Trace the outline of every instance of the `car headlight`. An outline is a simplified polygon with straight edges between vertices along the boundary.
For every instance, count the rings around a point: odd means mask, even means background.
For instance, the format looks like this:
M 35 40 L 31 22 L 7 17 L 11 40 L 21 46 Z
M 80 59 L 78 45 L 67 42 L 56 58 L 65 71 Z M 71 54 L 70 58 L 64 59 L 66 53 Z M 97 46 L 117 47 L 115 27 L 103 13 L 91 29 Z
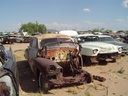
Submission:
M 52 72 L 56 71 L 56 67 L 54 65 L 50 65 L 48 69 L 48 72 Z
M 95 55 L 97 53 L 98 49 L 94 49 L 93 52 Z
M 117 49 L 119 50 L 117 51 L 122 52 L 122 49 L 124 48 L 121 47 Z

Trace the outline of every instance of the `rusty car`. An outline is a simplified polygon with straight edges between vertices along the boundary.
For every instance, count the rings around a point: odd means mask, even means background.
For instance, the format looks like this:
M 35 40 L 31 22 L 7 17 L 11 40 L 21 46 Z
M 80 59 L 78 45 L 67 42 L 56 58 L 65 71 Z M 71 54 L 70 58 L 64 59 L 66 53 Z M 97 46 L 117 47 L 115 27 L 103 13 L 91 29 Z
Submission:
M 13 53 L 10 47 L 9 51 L 8 49 L 7 51 L 4 46 L 1 44 L 0 45 L 0 96 L 19 96 L 19 76 L 18 72 L 15 58 Z
M 25 51 L 25 53 L 24 55 L 28 62 L 32 71 L 37 78 L 38 80 L 39 89 L 45 93 L 46 93 L 52 88 L 60 86 L 75 84 L 80 84 L 85 83 L 83 82 L 89 83 L 93 81 L 93 76 L 88 72 L 82 69 L 83 65 L 83 62 L 82 57 L 80 54 L 80 50 L 81 48 L 77 43 L 73 42 L 72 38 L 70 36 L 59 34 L 41 34 L 43 35 L 36 36 L 32 38 L 28 47 Z

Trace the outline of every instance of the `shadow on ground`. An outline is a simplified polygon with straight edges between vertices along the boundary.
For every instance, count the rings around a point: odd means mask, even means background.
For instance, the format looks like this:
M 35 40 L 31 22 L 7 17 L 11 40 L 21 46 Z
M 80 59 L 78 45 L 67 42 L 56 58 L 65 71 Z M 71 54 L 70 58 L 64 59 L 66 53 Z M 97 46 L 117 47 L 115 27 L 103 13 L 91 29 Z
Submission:
M 25 60 L 23 61 L 18 61 L 17 64 L 18 69 L 19 73 L 19 85 L 23 91 L 28 92 L 37 92 L 38 88 L 38 86 L 37 81 L 32 72 L 29 66 L 27 61 Z

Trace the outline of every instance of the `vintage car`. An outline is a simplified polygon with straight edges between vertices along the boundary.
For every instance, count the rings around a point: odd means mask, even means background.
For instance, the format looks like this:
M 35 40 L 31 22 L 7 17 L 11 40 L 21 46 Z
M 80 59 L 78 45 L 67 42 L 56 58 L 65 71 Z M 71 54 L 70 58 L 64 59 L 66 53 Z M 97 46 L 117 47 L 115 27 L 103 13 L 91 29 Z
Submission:
M 0 44 L 0 96 L 19 96 L 19 78 L 16 62 L 14 56 L 12 52 L 11 47 L 9 50 L 5 50 L 4 46 Z
M 99 41 L 112 44 L 120 46 L 122 46 L 122 55 L 128 54 L 128 44 L 124 43 L 120 41 L 116 41 L 112 36 L 104 35 L 95 35 L 98 36 L 99 40 Z
M 100 41 L 98 40 L 97 36 L 95 36 L 92 34 L 82 34 L 84 35 L 79 35 L 75 37 L 71 37 L 82 46 L 81 51 L 82 52 L 80 52 L 83 57 L 83 60 L 87 62 L 84 62 L 88 65 L 90 65 L 90 64 L 102 61 L 107 61 L 105 60 L 110 59 L 115 62 L 117 58 L 120 58 L 120 54 L 122 53 L 122 46 L 116 46 L 112 44 L 108 44 Z
M 16 38 L 16 42 L 19 43 L 30 43 L 30 42 L 32 38 L 32 36 L 17 36 Z
M 53 87 L 68 85 L 77 83 L 81 84 L 81 83 L 85 82 L 89 83 L 93 81 L 92 75 L 86 71 L 85 71 L 82 69 L 83 65 L 83 61 L 81 55 L 79 54 L 80 50 L 79 48 L 80 48 L 78 44 L 72 41 L 72 38 L 66 35 L 58 34 L 44 34 L 42 35 L 41 35 L 33 37 L 30 43 L 30 44 L 26 50 L 24 55 L 28 62 L 32 71 L 37 78 L 38 80 L 39 89 L 40 89 L 44 92 L 49 92 L 47 91 L 51 89 L 49 88 L 55 88 Z
M 2 37 L 2 41 L 0 42 L 4 44 L 8 43 L 12 43 L 16 42 L 16 36 L 14 35 L 9 34 L 4 34 Z

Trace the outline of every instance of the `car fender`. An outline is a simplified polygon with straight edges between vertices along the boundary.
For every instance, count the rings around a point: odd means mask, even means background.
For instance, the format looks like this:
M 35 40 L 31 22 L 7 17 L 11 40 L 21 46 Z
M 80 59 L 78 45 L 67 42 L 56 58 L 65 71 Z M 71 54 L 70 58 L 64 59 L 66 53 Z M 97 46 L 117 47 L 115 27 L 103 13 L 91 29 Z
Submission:
M 97 56 L 98 52 L 99 54 L 100 48 L 91 46 L 82 45 L 81 52 L 79 52 L 83 55 L 88 56 Z M 93 53 L 93 50 L 97 50 L 97 53 Z
M 37 57 L 33 59 L 33 69 L 32 69 L 35 75 L 38 75 L 36 73 L 37 69 L 41 71 L 42 72 L 44 73 L 42 74 L 47 74 L 45 75 L 49 74 L 49 67 L 52 66 L 53 66 L 57 69 L 62 69 L 62 67 L 55 62 L 54 62 L 51 60 L 45 58 L 39 57 Z M 53 73 L 54 74 L 57 72 Z

